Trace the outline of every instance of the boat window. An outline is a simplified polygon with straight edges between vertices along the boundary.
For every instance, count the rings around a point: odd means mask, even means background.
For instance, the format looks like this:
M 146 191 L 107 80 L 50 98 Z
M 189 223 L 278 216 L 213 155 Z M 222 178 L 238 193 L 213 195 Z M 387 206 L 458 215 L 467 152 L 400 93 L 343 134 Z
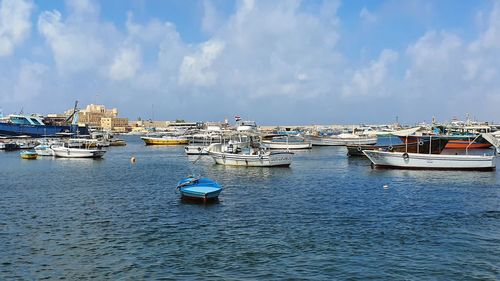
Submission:
M 16 124 L 27 125 L 31 125 L 31 124 L 27 118 L 21 117 L 11 117 L 11 119 L 12 123 Z
M 31 122 L 32 122 L 36 125 L 42 125 L 38 120 L 34 118 L 30 118 Z

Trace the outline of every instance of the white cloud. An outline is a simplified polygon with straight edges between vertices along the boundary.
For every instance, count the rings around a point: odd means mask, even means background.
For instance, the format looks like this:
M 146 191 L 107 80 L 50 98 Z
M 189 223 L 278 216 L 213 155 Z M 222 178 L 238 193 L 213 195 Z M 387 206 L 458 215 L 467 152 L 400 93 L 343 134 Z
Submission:
M 204 12 L 202 20 L 202 25 L 201 27 L 204 32 L 211 33 L 215 32 L 219 27 L 220 26 L 220 22 L 218 13 L 216 8 L 213 3 L 209 0 L 204 0 L 203 3 Z
M 224 49 L 225 45 L 224 42 L 218 41 L 209 41 L 202 45 L 200 51 L 194 55 L 185 56 L 181 65 L 179 83 L 182 84 L 187 84 L 191 83 L 195 85 L 204 86 L 208 86 L 212 85 L 216 82 L 217 74 L 210 69 L 213 63 L 218 57 Z
M 343 86 L 343 91 L 342 91 L 344 98 L 356 96 L 382 96 L 390 94 L 390 87 L 387 82 L 389 74 L 389 69 L 390 65 L 396 62 L 399 56 L 397 52 L 385 48 L 381 53 L 378 59 L 370 62 L 368 66 L 355 71 L 351 79 L 347 84 Z
M 142 63 L 142 60 L 140 50 L 138 46 L 133 47 L 125 47 L 120 50 L 115 57 L 113 63 L 111 64 L 109 76 L 115 80 L 120 80 L 133 78 L 140 67 Z
M 13 97 L 15 101 L 25 102 L 43 93 L 44 87 L 44 76 L 48 73 L 49 69 L 46 65 L 34 62 L 24 61 L 21 66 L 13 91 L 14 94 Z
M 113 37 L 116 36 L 113 32 L 106 32 L 106 26 L 100 28 L 99 23 L 93 22 L 80 23 L 79 21 L 73 21 L 71 15 L 65 22 L 60 12 L 56 10 L 52 11 L 45 11 L 41 13 L 38 19 L 38 28 L 40 33 L 44 36 L 52 51 L 57 68 L 60 74 L 66 75 L 70 75 L 77 72 L 94 70 L 108 60 L 109 55 L 116 43 L 113 44 Z
M 22 0 L 3 0 L 0 5 L 0 56 L 6 56 L 11 55 L 16 45 L 20 44 L 30 34 L 31 24 L 30 18 L 33 7 L 32 1 Z
M 365 7 L 364 6 L 359 15 L 360 18 L 367 23 L 374 23 L 377 21 L 377 17 L 372 13 Z

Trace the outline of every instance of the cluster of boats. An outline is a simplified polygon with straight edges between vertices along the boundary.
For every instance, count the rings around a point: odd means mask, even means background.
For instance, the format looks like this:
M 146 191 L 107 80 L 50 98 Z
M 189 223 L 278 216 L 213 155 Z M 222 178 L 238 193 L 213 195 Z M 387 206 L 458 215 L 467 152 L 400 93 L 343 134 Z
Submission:
M 353 130 L 347 133 L 334 134 L 320 131 L 282 132 L 259 132 L 256 127 L 249 126 L 243 130 L 200 130 L 160 136 L 147 136 L 141 137 L 147 145 L 185 145 L 185 154 L 190 155 L 210 155 L 216 164 L 238 166 L 270 167 L 277 166 L 288 166 L 292 163 L 295 150 L 310 149 L 316 146 L 345 146 L 349 156 L 366 156 L 372 163 L 372 167 L 421 169 L 454 169 L 491 170 L 496 168 L 496 154 L 473 155 L 469 152 L 473 149 L 485 149 L 493 146 L 500 147 L 500 133 L 465 131 L 453 133 L 432 131 L 421 127 L 407 128 L 396 130 L 374 131 L 364 130 L 360 133 Z M 392 138 L 399 138 L 399 142 L 380 144 L 379 139 L 384 136 L 392 136 Z
M 66 158 L 91 158 L 95 159 L 102 158 L 106 152 L 105 147 L 114 146 L 122 146 L 126 145 L 125 141 L 120 139 L 85 138 L 54 139 L 48 139 L 44 138 L 36 141 L 30 141 L 37 144 L 26 148 L 19 153 L 22 159 L 36 159 L 40 156 L 46 156 Z

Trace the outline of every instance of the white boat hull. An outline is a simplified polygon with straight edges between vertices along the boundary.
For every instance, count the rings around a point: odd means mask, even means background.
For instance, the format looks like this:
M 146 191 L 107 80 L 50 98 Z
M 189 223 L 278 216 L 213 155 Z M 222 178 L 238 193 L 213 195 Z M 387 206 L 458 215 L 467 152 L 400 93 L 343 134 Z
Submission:
M 54 153 L 52 149 L 48 148 L 43 149 L 39 149 L 35 148 L 35 152 L 40 156 L 54 156 Z
M 102 158 L 106 151 L 105 150 L 95 149 L 81 149 L 77 148 L 57 147 L 53 147 L 52 149 L 54 153 L 54 156 L 58 157 L 67 158 Z
M 263 141 L 262 144 L 268 148 L 271 149 L 291 150 L 302 149 L 311 149 L 312 147 L 312 143 L 310 142 L 296 142 L 298 143 L 288 142 L 290 143 L 283 142 Z
M 288 166 L 292 163 L 293 159 L 293 152 L 282 151 L 284 152 L 274 152 L 266 153 L 260 156 L 258 155 L 254 155 L 236 154 L 220 152 L 209 152 L 210 155 L 214 160 L 217 164 L 235 166 L 262 167 L 284 166 Z
M 313 136 L 309 138 L 313 146 L 335 146 L 358 145 L 372 145 L 377 143 L 377 137 L 363 138 L 351 138 L 329 137 L 319 137 Z
M 187 145 L 189 146 L 185 146 L 184 150 L 185 150 L 186 155 L 208 155 L 207 146 L 191 145 Z
M 394 168 L 423 169 L 446 169 L 469 170 L 493 170 L 496 166 L 495 156 L 469 155 L 454 155 L 432 154 L 403 153 L 399 152 L 390 152 L 370 150 L 362 151 L 371 161 L 376 166 Z

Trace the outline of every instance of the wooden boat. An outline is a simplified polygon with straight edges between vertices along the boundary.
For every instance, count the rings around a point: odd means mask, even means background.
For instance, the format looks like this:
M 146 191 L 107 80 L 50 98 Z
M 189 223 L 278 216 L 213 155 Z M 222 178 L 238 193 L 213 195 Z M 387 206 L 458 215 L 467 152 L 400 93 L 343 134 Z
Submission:
M 266 147 L 270 149 L 292 150 L 299 149 L 312 149 L 312 142 L 301 137 L 293 136 L 277 136 L 275 137 L 274 137 L 270 140 L 266 140 L 262 141 L 262 144 Z
M 432 138 L 426 137 L 416 139 L 412 142 L 394 145 L 347 145 L 348 155 L 351 156 L 366 156 L 363 154 L 363 150 L 377 150 L 393 152 L 423 153 L 429 153 L 430 149 L 432 154 L 440 154 L 447 144 L 449 140 L 436 137 Z
M 182 198 L 189 199 L 200 200 L 204 202 L 217 199 L 221 191 L 222 191 L 222 187 L 216 182 L 208 178 L 198 178 L 190 176 L 179 181 L 176 188 L 178 189 L 180 193 Z
M 310 136 L 308 137 L 311 142 L 313 146 L 336 146 L 357 145 L 373 145 L 377 143 L 377 137 L 362 136 L 351 134 L 339 134 L 341 135 L 323 136 Z
M 140 138 L 145 142 L 146 145 L 180 145 L 187 144 L 189 143 L 189 139 L 179 136 L 168 136 L 156 137 L 145 136 Z
M 289 166 L 292 162 L 294 153 L 289 151 L 273 151 L 263 148 L 243 147 L 243 148 L 236 146 L 226 145 L 220 144 L 211 144 L 207 149 L 209 154 L 214 160 L 216 164 L 237 166 L 260 167 Z
M 371 161 L 375 167 L 412 169 L 433 169 L 456 170 L 494 170 L 496 166 L 496 159 L 494 155 L 489 156 L 477 155 L 455 155 L 433 154 L 410 153 L 402 152 L 392 152 L 372 150 L 364 150 L 363 152 Z
M 22 159 L 32 160 L 37 159 L 38 155 L 35 151 L 30 150 L 20 151 L 20 155 Z
M 480 135 L 468 136 L 462 136 L 440 135 L 433 136 L 434 137 L 449 140 L 445 148 L 450 149 L 484 149 L 488 148 L 492 146 L 492 144 L 486 140 Z M 409 142 L 415 142 L 419 139 L 423 137 L 430 137 L 428 136 L 398 136 L 404 143 Z

